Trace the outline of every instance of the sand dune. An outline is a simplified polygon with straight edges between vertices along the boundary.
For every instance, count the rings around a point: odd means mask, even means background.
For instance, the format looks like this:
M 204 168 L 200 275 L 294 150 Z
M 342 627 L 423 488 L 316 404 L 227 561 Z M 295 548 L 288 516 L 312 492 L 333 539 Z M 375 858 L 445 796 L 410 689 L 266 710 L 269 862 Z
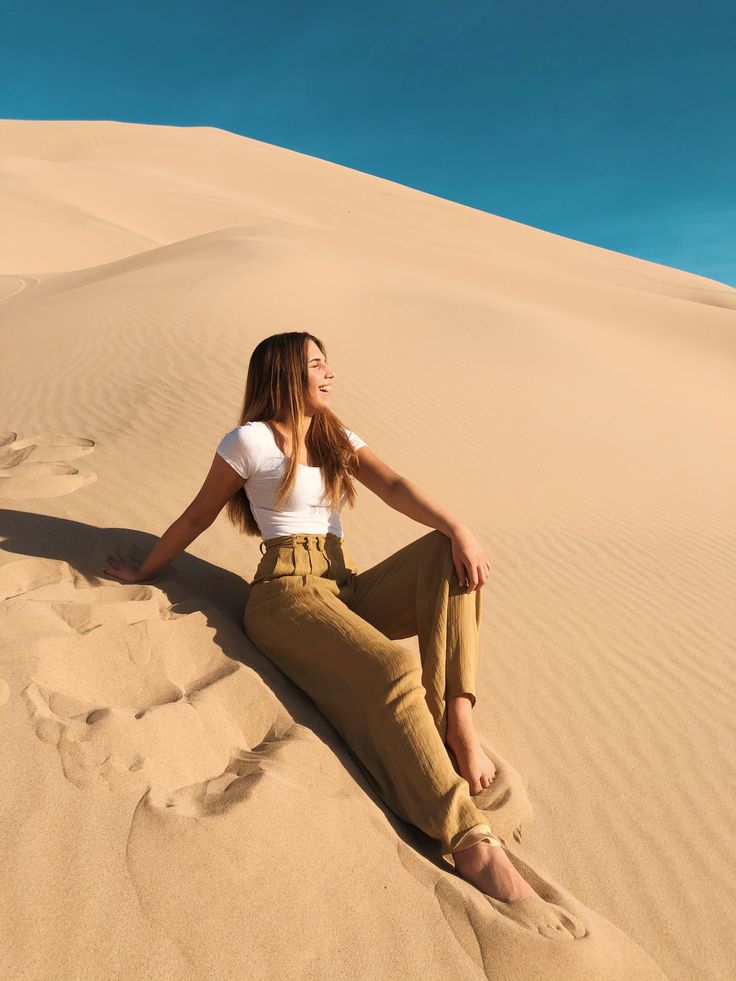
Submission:
M 219 130 L 98 122 L 2 121 L 0 125 L 0 204 L 9 233 L 0 238 L 0 521 L 0 725 L 8 754 L 1 787 L 6 874 L 2 911 L 2 977 L 367 978 L 721 981 L 736 975 L 729 913 L 736 899 L 736 852 L 733 815 L 736 669 L 735 290 L 718 282 L 556 236 L 364 174 Z M 354 757 L 315 707 L 244 637 L 239 618 L 260 552 L 221 515 L 157 583 L 125 586 L 102 574 L 106 552 L 144 554 L 198 491 L 221 435 L 236 423 L 250 350 L 267 333 L 305 328 L 324 340 L 336 376 L 332 409 L 388 462 L 461 517 L 483 543 L 494 567 L 485 591 L 476 725 L 499 773 L 483 805 L 518 866 L 536 889 L 588 925 L 587 937 L 558 943 L 523 927 L 432 855 L 428 839 L 385 809 Z M 342 514 L 351 555 L 363 569 L 427 531 L 360 488 L 358 507 Z

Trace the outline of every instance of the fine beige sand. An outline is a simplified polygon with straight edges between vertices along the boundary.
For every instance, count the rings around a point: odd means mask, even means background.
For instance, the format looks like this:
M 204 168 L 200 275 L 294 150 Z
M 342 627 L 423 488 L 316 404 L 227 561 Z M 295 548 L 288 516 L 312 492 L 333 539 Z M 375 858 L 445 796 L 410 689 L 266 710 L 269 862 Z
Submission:
M 5 754 L 0 779 L 3 857 L 0 976 L 10 979 L 397 979 L 525 981 L 724 981 L 736 976 L 733 937 L 736 872 L 734 728 L 736 531 L 736 290 L 715 281 L 556 236 L 313 158 L 219 130 L 101 122 L 0 121 L 2 384 L 0 388 L 0 724 Z M 385 460 L 471 527 L 494 566 L 485 590 L 476 728 L 499 769 L 487 813 L 532 886 L 588 924 L 588 937 L 554 941 L 523 927 L 431 853 L 429 839 L 388 812 L 343 742 L 311 702 L 246 639 L 240 617 L 259 554 L 257 539 L 241 537 L 223 514 L 154 584 L 124 585 L 103 573 L 107 551 L 141 558 L 199 491 L 220 437 L 236 424 L 250 351 L 263 336 L 282 330 L 308 330 L 324 340 L 335 378 L 332 409 Z M 351 554 L 363 569 L 428 531 L 359 486 L 359 504 L 342 515 Z

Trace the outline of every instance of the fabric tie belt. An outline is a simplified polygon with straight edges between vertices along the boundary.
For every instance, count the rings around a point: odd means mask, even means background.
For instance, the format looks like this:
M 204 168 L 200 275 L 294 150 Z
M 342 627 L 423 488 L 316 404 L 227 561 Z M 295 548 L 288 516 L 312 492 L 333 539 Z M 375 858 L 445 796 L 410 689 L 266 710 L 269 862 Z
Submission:
M 333 538 L 337 541 L 341 540 L 340 536 L 333 535 L 332 533 L 322 534 L 307 534 L 287 536 L 280 536 L 276 538 L 265 541 L 261 541 L 259 548 L 262 554 L 271 549 L 292 546 L 299 544 L 315 545 L 318 550 L 324 551 L 325 538 Z

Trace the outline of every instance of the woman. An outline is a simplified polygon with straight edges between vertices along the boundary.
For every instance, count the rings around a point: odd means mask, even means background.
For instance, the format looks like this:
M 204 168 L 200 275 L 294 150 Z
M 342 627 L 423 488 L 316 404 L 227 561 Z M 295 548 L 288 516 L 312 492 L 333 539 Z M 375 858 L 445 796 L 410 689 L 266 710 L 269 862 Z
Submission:
M 105 572 L 129 583 L 151 579 L 212 523 L 222 508 L 244 533 L 262 537 L 262 556 L 249 591 L 243 621 L 247 635 L 284 673 L 309 694 L 363 764 L 377 792 L 393 812 L 437 840 L 439 855 L 452 856 L 457 872 L 489 896 L 507 904 L 536 897 L 536 915 L 526 916 L 526 925 L 564 930 L 556 906 L 545 903 L 514 867 L 471 795 L 490 785 L 496 769 L 482 749 L 472 723 L 480 616 L 480 591 L 488 579 L 491 564 L 472 532 L 381 460 L 358 435 L 346 429 L 330 408 L 333 373 L 321 340 L 306 332 L 287 332 L 269 336 L 258 344 L 250 359 L 240 424 L 222 438 L 201 491 L 139 566 L 110 554 Z M 435 530 L 361 573 L 349 557 L 342 535 L 340 509 L 355 500 L 352 475 L 394 509 Z M 394 640 L 418 635 L 421 660 Z

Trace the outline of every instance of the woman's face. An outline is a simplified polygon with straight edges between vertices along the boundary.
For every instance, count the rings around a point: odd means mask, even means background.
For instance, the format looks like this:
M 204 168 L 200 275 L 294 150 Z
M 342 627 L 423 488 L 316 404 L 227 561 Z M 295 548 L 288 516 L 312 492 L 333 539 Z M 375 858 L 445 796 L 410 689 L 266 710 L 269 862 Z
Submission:
M 331 387 L 334 374 L 327 364 L 319 347 L 310 339 L 308 345 L 307 357 L 308 381 L 307 389 L 305 393 L 305 411 L 307 415 L 313 415 L 330 407 L 331 399 Z

